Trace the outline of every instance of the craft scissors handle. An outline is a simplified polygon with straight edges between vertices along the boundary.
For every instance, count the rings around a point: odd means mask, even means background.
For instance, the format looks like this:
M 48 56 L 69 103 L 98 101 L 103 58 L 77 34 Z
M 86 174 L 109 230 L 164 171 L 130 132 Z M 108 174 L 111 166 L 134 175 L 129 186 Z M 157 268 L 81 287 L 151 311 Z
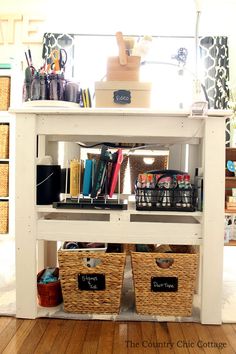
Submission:
M 61 71 L 63 69 L 64 71 L 65 67 L 67 60 L 67 53 L 65 49 L 60 49 L 59 54 L 59 63 Z
M 56 49 L 55 49 L 51 52 L 50 56 L 52 60 L 51 68 L 56 72 L 58 72 L 60 69 L 60 51 Z

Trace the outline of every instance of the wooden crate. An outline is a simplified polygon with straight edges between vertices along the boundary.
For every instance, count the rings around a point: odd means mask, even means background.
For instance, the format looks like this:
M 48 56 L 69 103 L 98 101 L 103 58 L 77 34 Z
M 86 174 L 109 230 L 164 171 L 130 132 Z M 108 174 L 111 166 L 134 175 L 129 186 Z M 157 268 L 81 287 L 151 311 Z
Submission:
M 107 65 L 107 73 L 106 77 L 107 81 L 139 81 L 140 63 L 140 59 L 142 59 L 138 56 L 127 56 L 127 61 L 126 65 L 121 65 L 120 62 L 119 57 L 112 57 L 108 58 Z
M 107 63 L 107 72 L 106 77 L 107 81 L 139 81 L 139 76 L 141 56 L 137 56 L 127 55 L 125 42 L 123 36 L 122 32 L 116 32 L 116 38 L 119 50 L 119 56 L 115 57 L 109 57 Z

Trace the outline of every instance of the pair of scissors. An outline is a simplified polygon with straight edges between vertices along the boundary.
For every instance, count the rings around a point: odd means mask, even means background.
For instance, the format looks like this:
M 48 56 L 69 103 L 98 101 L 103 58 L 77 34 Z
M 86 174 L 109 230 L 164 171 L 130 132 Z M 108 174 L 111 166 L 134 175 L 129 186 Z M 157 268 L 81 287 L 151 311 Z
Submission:
M 59 60 L 60 70 L 64 70 L 63 71 L 65 70 L 65 66 L 67 61 L 67 53 L 65 49 L 60 49 L 60 53 Z
M 63 49 L 57 50 L 59 49 L 55 49 L 51 52 L 50 57 L 52 60 L 51 69 L 57 72 L 65 69 L 65 65 L 67 61 L 67 52 Z

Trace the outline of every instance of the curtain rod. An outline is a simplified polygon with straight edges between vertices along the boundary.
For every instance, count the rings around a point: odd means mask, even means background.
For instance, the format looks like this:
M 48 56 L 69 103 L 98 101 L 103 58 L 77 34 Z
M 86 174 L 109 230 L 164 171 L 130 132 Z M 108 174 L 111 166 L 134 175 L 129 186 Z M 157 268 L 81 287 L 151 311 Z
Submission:
M 93 37 L 91 36 L 98 37 L 115 37 L 115 34 L 100 34 L 82 33 L 61 33 L 66 35 L 67 34 L 73 36 L 77 35 L 78 36 L 88 36 Z M 195 36 L 179 36 L 173 35 L 175 36 L 167 35 L 149 35 L 153 38 L 177 38 L 182 39 L 180 38 L 189 39 L 195 39 Z M 126 37 L 141 37 L 145 35 L 136 35 L 132 34 L 132 35 L 127 34 L 123 34 L 125 38 Z M 203 35 L 198 37 L 200 40 L 200 38 L 209 37 L 218 37 L 218 35 L 214 35 L 204 36 Z M 54 33 L 52 32 L 47 32 L 43 34 L 52 33 Z M 228 37 L 224 35 L 224 36 L 221 35 L 220 37 Z M 54 32 L 55 34 L 59 34 L 55 32 Z
M 70 35 L 87 36 L 93 36 L 102 37 L 100 36 L 107 37 L 113 37 L 116 35 L 114 34 L 98 34 L 78 33 L 70 33 Z M 194 36 L 179 36 L 173 35 L 175 36 L 167 35 L 149 35 L 153 38 L 189 38 L 193 39 L 196 37 Z M 143 35 L 138 35 L 131 34 L 133 35 L 127 34 L 122 34 L 126 37 L 142 37 Z

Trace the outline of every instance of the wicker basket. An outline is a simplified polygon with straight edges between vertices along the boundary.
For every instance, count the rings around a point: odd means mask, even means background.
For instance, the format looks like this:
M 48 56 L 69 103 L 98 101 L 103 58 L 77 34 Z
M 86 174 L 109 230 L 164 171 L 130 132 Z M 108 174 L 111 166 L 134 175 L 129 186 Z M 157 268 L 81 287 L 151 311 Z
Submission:
M 10 77 L 5 76 L 1 76 L 3 77 L 0 77 L 0 111 L 6 111 L 9 109 L 10 103 L 10 84 L 11 80 Z
M 5 159 L 9 158 L 9 125 L 7 124 L 0 124 L 0 159 Z
M 38 283 L 41 277 L 45 270 L 44 268 L 43 270 L 38 273 L 37 278 L 37 289 L 38 293 L 37 293 L 39 305 L 43 307 L 54 307 L 59 305 L 63 301 L 62 296 L 61 285 L 60 280 L 50 283 L 46 284 L 42 284 Z M 59 274 L 59 270 L 60 269 L 56 268 L 55 273 L 56 276 L 60 275 Z
M 7 197 L 9 194 L 9 164 L 7 163 L 0 163 L 0 197 Z
M 119 313 L 120 309 L 121 290 L 122 290 L 125 261 L 125 253 L 105 253 L 73 251 L 67 250 L 59 250 L 58 253 L 62 291 L 64 303 L 64 310 L 68 312 L 79 313 L 104 313 L 115 314 Z M 88 267 L 86 263 L 88 259 L 93 260 L 96 267 Z M 83 279 L 87 280 L 89 281 L 83 284 Z M 103 283 L 102 285 L 97 283 L 98 280 Z M 89 285 L 89 290 L 85 287 Z M 96 288 L 98 290 L 92 290 Z
M 191 247 L 189 253 L 144 253 L 132 252 L 131 254 L 133 275 L 134 279 L 136 309 L 139 314 L 144 314 L 166 316 L 181 316 L 186 317 L 192 315 L 192 304 L 198 265 L 198 255 Z
M 9 205 L 8 201 L 4 201 L 0 200 L 0 234 L 7 234 L 8 232 L 8 221 Z

